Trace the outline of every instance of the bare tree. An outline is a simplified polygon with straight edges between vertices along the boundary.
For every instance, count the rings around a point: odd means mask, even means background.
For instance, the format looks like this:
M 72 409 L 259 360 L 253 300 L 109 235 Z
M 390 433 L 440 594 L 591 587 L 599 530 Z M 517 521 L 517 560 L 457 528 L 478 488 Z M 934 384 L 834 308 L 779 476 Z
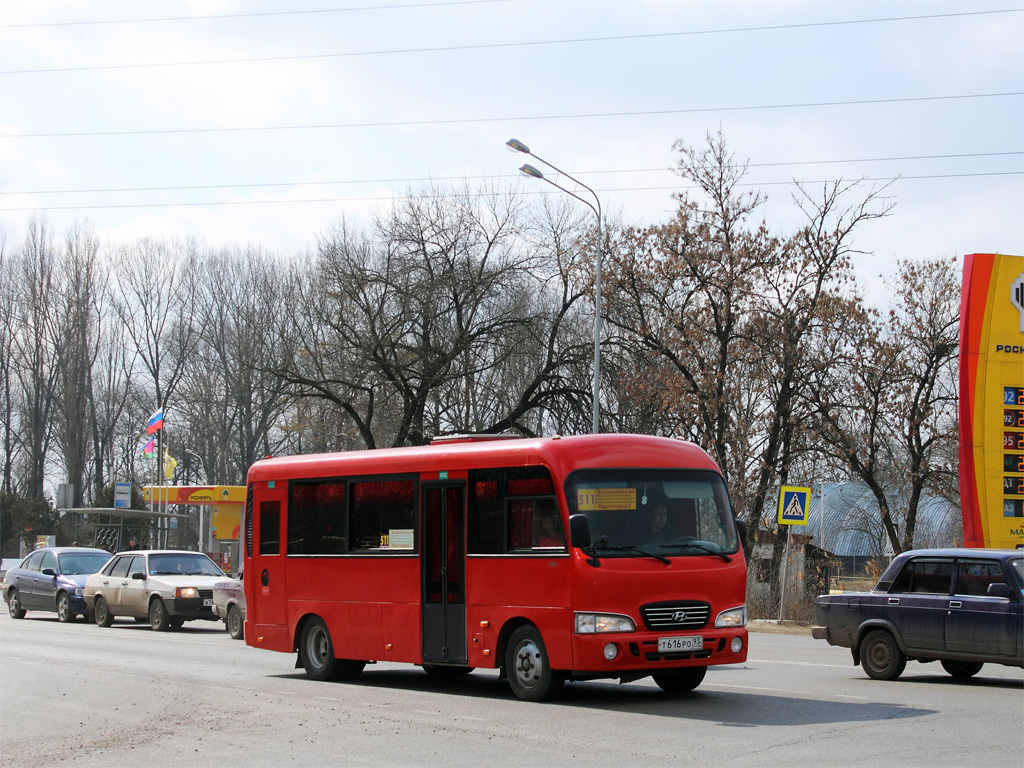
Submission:
M 833 452 L 870 489 L 878 505 L 887 541 L 895 553 L 914 547 L 918 513 L 926 490 L 943 490 L 955 474 L 956 408 L 956 371 L 959 325 L 959 284 L 952 259 L 920 262 L 901 262 L 894 286 L 894 301 L 886 322 L 866 311 L 831 330 L 834 347 L 844 351 L 833 367 L 816 371 L 812 381 L 812 394 L 820 446 Z
M 87 464 L 92 460 L 101 465 L 103 457 L 92 453 L 93 445 L 89 438 L 92 432 L 90 402 L 91 374 L 98 352 L 98 338 L 99 296 L 101 277 L 98 272 L 98 241 L 89 226 L 75 226 L 66 235 L 64 252 L 57 271 L 54 321 L 54 346 L 59 387 L 56 403 L 56 436 L 63 458 L 66 478 L 74 487 L 73 506 L 82 506 L 86 489 Z
M 529 432 L 525 416 L 538 407 L 557 408 L 566 389 L 561 325 L 583 295 L 561 283 L 561 292 L 548 289 L 550 261 L 517 239 L 521 205 L 518 196 L 496 193 L 451 193 L 435 188 L 424 196 L 410 196 L 377 221 L 372 234 L 359 234 L 342 225 L 320 240 L 319 258 L 312 270 L 296 276 L 293 294 L 293 326 L 285 335 L 285 355 L 277 372 L 297 396 L 328 399 L 344 414 L 365 446 L 419 444 L 441 431 L 516 429 Z M 512 383 L 511 371 L 529 372 L 515 389 L 502 393 L 489 382 Z
M 199 334 L 195 321 L 197 247 L 194 243 L 162 242 L 143 239 L 118 251 L 115 263 L 116 287 L 113 304 L 114 311 L 124 327 L 134 358 L 146 374 L 146 385 L 142 397 L 151 403 L 138 403 L 132 417 L 142 421 L 151 411 L 152 403 L 169 408 L 184 373 L 188 359 L 197 342 Z
M 54 276 L 56 271 L 57 255 L 46 218 L 34 217 L 23 245 L 16 257 L 17 264 L 15 274 L 18 287 L 16 310 L 18 324 L 12 346 L 12 357 L 22 398 L 19 428 L 15 431 L 24 459 L 24 482 L 20 489 L 20 494 L 29 499 L 43 500 L 47 458 L 52 432 L 52 415 L 58 370 L 54 345 Z
M 181 390 L 185 396 L 181 413 L 191 449 L 198 454 L 207 481 L 243 483 L 249 465 L 259 457 L 276 452 L 284 436 L 278 428 L 291 401 L 267 367 L 273 358 L 283 317 L 282 286 L 277 274 L 281 271 L 281 262 L 255 249 L 207 255 L 200 265 L 196 313 L 201 332 L 200 341 L 187 367 Z
M 12 259 L 6 248 L 6 233 L 0 230 L 0 423 L 2 427 L 2 441 L 3 453 L 0 468 L 0 494 L 14 494 L 13 471 L 15 455 L 16 414 L 15 345 L 17 318 L 16 276 Z

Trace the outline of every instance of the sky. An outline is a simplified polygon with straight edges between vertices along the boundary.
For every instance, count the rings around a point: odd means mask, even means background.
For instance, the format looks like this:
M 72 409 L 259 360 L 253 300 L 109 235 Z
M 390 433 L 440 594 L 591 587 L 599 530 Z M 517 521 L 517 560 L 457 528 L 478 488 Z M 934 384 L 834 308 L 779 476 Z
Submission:
M 772 230 L 791 233 L 803 220 L 792 199 L 796 179 L 818 192 L 827 181 L 861 179 L 860 195 L 891 181 L 892 215 L 864 225 L 856 235 L 857 270 L 869 290 L 901 260 L 946 257 L 978 252 L 1024 253 L 1024 1 L 1018 0 L 495 0 L 221 0 L 164 2 L 42 0 L 4 3 L 0 16 L 0 235 L 11 249 L 24 240 L 30 218 L 44 213 L 56 234 L 88 221 L 106 248 L 150 238 L 195 238 L 212 247 L 254 247 L 300 255 L 315 250 L 317 238 L 343 219 L 360 225 L 404 194 L 422 192 L 428 182 L 501 181 L 534 196 L 558 191 L 516 173 L 526 156 L 510 154 L 504 143 L 512 137 L 595 190 L 606 214 L 637 225 L 667 221 L 685 184 L 676 173 L 675 141 L 698 146 L 719 130 L 736 157 L 749 163 L 745 181 L 769 195 L 760 212 Z

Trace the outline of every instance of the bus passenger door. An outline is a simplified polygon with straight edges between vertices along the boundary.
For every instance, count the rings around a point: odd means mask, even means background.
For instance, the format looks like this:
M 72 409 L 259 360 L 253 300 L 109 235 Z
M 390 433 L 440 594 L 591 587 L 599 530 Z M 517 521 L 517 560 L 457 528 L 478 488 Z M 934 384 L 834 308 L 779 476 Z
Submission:
M 286 633 L 286 601 L 287 589 L 283 547 L 285 524 L 286 483 L 282 481 L 270 482 L 256 484 L 253 507 L 252 536 L 252 559 L 246 570 L 247 597 L 253 598 L 247 602 L 247 623 L 252 622 L 254 631 L 265 638 L 263 646 L 276 650 L 291 651 L 290 647 L 276 647 L 277 643 L 289 645 Z
M 468 661 L 465 592 L 465 485 L 457 484 L 424 486 L 422 510 L 423 571 L 422 654 L 424 663 L 464 664 Z

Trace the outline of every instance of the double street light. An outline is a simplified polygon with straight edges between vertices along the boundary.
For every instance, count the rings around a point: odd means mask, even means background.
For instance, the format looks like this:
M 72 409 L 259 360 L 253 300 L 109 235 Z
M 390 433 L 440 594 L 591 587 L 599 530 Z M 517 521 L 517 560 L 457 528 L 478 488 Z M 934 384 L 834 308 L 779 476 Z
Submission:
M 601 303 L 601 274 L 603 255 L 602 218 L 600 201 L 595 191 L 572 176 L 532 153 L 528 147 L 514 137 L 505 143 L 511 151 L 528 155 L 588 191 L 594 197 L 594 204 L 546 177 L 542 172 L 532 165 L 525 164 L 518 169 L 525 176 L 542 180 L 571 196 L 589 207 L 597 217 L 597 253 L 595 277 L 595 301 L 594 336 L 592 432 L 597 435 L 599 428 L 600 345 Z

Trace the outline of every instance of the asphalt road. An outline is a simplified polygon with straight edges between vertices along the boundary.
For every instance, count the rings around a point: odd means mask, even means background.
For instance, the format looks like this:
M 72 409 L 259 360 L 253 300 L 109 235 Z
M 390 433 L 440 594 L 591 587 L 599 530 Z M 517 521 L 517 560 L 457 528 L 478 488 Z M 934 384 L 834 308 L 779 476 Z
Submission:
M 558 703 L 532 704 L 517 701 L 495 671 L 478 671 L 462 679 L 438 680 L 409 665 L 370 665 L 357 683 L 316 683 L 294 668 L 294 656 L 252 649 L 228 637 L 219 624 L 192 622 L 177 632 L 159 633 L 120 619 L 109 630 L 81 623 L 63 625 L 43 612 L 15 620 L 0 614 L 0 766 L 240 766 L 323 765 L 572 766 L 781 765 L 1020 766 L 1024 749 L 1024 674 L 1020 669 L 987 665 L 973 682 L 956 683 L 936 664 L 910 663 L 900 681 L 874 682 L 851 664 L 849 653 L 803 635 L 752 632 L 750 658 L 744 666 L 713 668 L 698 691 L 675 699 L 665 695 L 649 679 L 621 686 L 612 682 L 573 683 Z

